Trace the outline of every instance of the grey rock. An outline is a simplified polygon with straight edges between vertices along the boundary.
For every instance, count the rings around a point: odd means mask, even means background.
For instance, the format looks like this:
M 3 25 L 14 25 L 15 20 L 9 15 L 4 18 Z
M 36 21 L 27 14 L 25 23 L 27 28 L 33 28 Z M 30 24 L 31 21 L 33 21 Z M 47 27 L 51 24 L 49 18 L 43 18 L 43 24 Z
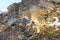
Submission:
M 11 18 L 11 19 L 7 21 L 6 25 L 10 26 L 18 20 L 15 18 Z
M 57 3 L 60 3 L 60 0 L 49 0 L 49 1 Z

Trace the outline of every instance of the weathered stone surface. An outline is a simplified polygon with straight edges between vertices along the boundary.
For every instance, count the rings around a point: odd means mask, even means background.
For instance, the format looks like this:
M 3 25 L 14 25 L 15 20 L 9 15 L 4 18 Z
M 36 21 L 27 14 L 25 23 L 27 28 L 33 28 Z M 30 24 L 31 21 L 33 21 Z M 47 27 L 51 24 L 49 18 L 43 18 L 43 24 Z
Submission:
M 7 9 L 8 9 L 8 12 L 3 12 L 5 13 L 0 14 L 0 40 L 60 40 L 60 24 L 57 23 L 60 23 L 60 1 L 59 3 L 60 0 L 21 0 L 23 1 L 18 3 L 14 3 L 10 5 L 9 5 Z
M 48 0 L 56 3 L 60 3 L 60 0 Z

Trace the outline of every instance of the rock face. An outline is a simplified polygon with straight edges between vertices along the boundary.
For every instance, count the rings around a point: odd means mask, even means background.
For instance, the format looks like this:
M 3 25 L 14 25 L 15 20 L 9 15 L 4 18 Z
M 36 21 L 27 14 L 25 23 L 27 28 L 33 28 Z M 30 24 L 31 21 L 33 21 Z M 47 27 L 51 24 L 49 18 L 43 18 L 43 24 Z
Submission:
M 57 26 L 54 24 L 58 23 L 60 22 L 60 0 L 21 0 L 23 1 L 18 3 L 14 3 L 10 5 L 9 5 L 7 9 L 8 9 L 8 12 L 1 13 L 0 16 L 0 40 L 60 40 L 60 25 L 59 27 L 60 23 L 59 25 L 57 24 Z M 56 19 L 55 21 L 54 17 L 58 19 L 58 22 L 56 22 Z
M 49 0 L 49 1 L 57 3 L 60 3 L 60 0 Z

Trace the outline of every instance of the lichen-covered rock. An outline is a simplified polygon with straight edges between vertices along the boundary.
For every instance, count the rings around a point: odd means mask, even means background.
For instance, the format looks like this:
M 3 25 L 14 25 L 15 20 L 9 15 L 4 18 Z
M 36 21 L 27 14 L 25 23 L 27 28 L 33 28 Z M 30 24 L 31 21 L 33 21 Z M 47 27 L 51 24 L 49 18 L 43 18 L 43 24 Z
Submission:
M 59 2 L 60 0 L 21 0 L 23 1 L 18 3 L 14 3 L 10 5 L 9 5 L 7 9 L 8 9 L 8 12 L 7 13 L 5 12 L 1 14 L 0 15 L 0 40 L 60 40 L 60 23 L 59 25 L 60 21 L 60 3 Z
M 0 24 L 0 33 L 6 31 L 9 27 L 3 24 Z
M 60 0 L 48 0 L 56 3 L 60 3 Z
M 11 19 L 7 21 L 6 25 L 10 26 L 16 22 L 18 20 L 15 18 L 11 18 Z

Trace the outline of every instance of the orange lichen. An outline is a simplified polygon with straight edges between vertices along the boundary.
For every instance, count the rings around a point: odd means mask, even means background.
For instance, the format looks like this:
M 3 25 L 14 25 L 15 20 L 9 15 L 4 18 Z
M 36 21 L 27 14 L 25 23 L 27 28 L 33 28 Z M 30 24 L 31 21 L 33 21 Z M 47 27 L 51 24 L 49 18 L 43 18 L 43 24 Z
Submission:
M 40 7 L 36 8 L 36 12 L 40 14 L 46 14 L 46 10 L 42 8 L 38 8 Z

